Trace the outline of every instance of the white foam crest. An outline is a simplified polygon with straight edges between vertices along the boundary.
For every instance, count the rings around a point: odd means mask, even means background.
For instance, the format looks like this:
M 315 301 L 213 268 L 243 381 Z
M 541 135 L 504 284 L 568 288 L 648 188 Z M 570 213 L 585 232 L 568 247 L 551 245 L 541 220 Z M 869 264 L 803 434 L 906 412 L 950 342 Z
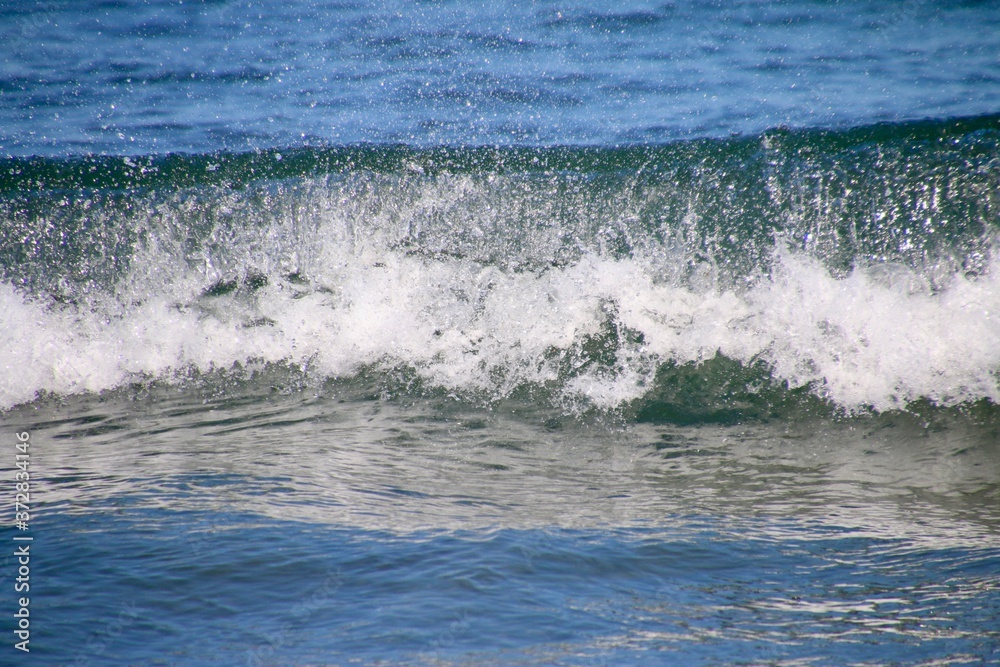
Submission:
M 720 353 L 746 364 L 761 360 L 771 365 L 774 377 L 793 386 L 812 385 L 816 392 L 846 408 L 895 409 L 921 397 L 946 405 L 985 397 L 1000 403 L 1000 267 L 975 280 L 956 275 L 948 289 L 934 293 L 905 271 L 859 270 L 840 280 L 810 257 L 783 251 L 776 256 L 772 276 L 742 294 L 719 290 L 696 290 L 658 280 L 663 271 L 649 258 L 617 259 L 588 255 L 573 264 L 540 272 L 509 272 L 460 258 L 428 258 L 391 251 L 355 253 L 330 251 L 328 272 L 303 287 L 273 276 L 266 287 L 215 297 L 199 296 L 199 281 L 175 276 L 136 306 L 125 307 L 119 301 L 91 310 L 47 307 L 27 299 L 9 285 L 0 285 L 0 302 L 6 314 L 0 325 L 0 343 L 6 351 L 0 385 L 0 405 L 7 407 L 30 400 L 39 392 L 100 392 L 141 376 L 170 377 L 171 373 L 193 367 L 205 371 L 252 360 L 297 364 L 323 376 L 345 376 L 369 365 L 410 365 L 431 384 L 461 391 L 478 391 L 501 397 L 524 383 L 554 384 L 566 399 L 611 408 L 646 393 L 659 363 L 699 363 Z M 615 363 L 589 363 L 578 353 L 582 341 L 601 335 L 609 323 L 639 335 L 606 351 Z
M 0 297 L 6 316 L 0 328 L 0 343 L 6 352 L 0 387 L 0 406 L 7 407 L 33 399 L 38 391 L 64 394 L 105 391 L 138 377 L 159 376 L 192 367 L 207 371 L 246 360 L 250 351 L 266 347 L 265 338 L 277 338 L 270 331 L 242 328 L 235 322 L 229 322 L 178 309 L 167 299 L 153 298 L 119 318 L 110 318 L 98 312 L 79 312 L 70 308 L 53 309 L 25 299 L 8 285 L 0 285 Z M 273 347 L 281 349 L 280 338 Z
M 782 251 L 776 263 L 773 279 L 750 295 L 763 357 L 772 364 L 775 374 L 796 387 L 812 382 L 827 397 L 847 407 L 871 406 L 878 410 L 898 408 L 921 397 L 945 405 L 983 398 L 1000 400 L 1000 264 L 995 261 L 991 271 L 976 281 L 957 274 L 947 289 L 934 294 L 924 282 L 903 268 L 858 270 L 842 280 L 833 278 L 815 259 Z

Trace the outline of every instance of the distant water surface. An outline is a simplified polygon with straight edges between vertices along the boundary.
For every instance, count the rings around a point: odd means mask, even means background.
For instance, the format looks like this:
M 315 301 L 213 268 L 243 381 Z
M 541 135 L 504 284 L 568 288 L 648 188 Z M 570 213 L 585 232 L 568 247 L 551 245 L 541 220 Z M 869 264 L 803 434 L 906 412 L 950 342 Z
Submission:
M 188 2 L 139 0 L 122 2 L 4 2 L 0 8 L 0 150 L 16 155 L 101 153 L 132 154 L 254 149 L 288 145 L 402 142 L 409 145 L 608 145 L 757 132 L 779 125 L 848 127 L 883 121 L 996 113 L 1000 86 L 1000 15 L 990 2 L 650 2 L 593 3 L 513 2 Z

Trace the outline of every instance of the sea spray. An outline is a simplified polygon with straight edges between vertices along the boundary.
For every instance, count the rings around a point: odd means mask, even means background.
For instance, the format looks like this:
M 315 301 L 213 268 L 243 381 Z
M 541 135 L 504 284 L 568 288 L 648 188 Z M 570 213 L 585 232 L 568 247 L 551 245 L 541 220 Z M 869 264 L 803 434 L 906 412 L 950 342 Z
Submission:
M 997 232 L 996 118 L 822 132 L 776 130 L 752 137 L 619 149 L 448 149 L 344 148 L 277 154 L 45 161 L 12 160 L 2 207 L 6 364 L 0 399 L 6 408 L 43 393 L 99 392 L 122 384 L 257 363 L 288 365 L 318 378 L 345 377 L 370 368 L 408 368 L 429 385 L 494 401 L 535 386 L 567 409 L 616 410 L 656 396 L 672 369 L 697 368 L 714 359 L 728 359 L 748 374 L 743 393 L 762 383 L 780 392 L 801 391 L 844 411 L 897 409 L 922 399 L 944 406 L 997 398 L 1000 363 L 1000 297 L 994 248 Z

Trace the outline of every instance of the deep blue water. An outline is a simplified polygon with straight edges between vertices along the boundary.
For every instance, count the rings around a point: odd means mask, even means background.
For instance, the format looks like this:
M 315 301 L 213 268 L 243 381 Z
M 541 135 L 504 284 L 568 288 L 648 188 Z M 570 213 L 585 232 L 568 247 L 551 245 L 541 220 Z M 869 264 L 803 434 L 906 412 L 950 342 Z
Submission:
M 100 153 L 131 154 L 252 149 L 317 143 L 396 142 L 420 146 L 486 144 L 596 145 L 660 142 L 681 138 L 758 132 L 771 127 L 848 127 L 886 121 L 995 113 L 1000 85 L 997 10 L 988 2 L 664 2 L 578 3 L 530 2 L 476 3 L 438 2 L 170 2 L 5 2 L 0 17 L 3 68 L 0 83 L 0 150 L 18 155 Z
M 502 3 L 198 2 L 0 2 L 0 449 L 9 519 L 0 529 L 0 665 L 1000 665 L 1000 24 L 1000 6 L 989 2 Z M 30 596 L 30 653 L 16 649 L 19 597 Z M 30 539 L 30 589 L 19 589 L 17 553 Z M 30 483 L 30 519 L 19 528 L 14 493 Z

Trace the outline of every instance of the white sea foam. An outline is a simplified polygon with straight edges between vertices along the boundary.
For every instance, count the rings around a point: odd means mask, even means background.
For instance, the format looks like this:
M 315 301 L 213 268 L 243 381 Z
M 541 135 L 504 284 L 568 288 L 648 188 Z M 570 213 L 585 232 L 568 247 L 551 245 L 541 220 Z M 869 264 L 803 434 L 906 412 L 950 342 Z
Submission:
M 209 371 L 253 359 L 298 365 L 324 377 L 351 375 L 364 365 L 409 365 L 433 385 L 500 396 L 525 383 L 555 383 L 565 399 L 609 408 L 644 394 L 659 362 L 697 363 L 721 354 L 746 364 L 762 361 L 771 366 L 774 378 L 794 386 L 811 385 L 816 393 L 846 408 L 892 409 L 922 397 L 946 405 L 985 397 L 1000 403 L 1000 266 L 973 280 L 957 274 L 946 289 L 934 291 L 904 269 L 862 268 L 836 279 L 816 259 L 780 250 L 770 275 L 741 293 L 719 289 L 696 289 L 658 279 L 665 272 L 650 258 L 616 259 L 590 254 L 571 264 L 534 272 L 507 271 L 462 258 L 420 257 L 399 252 L 328 248 L 308 286 L 272 276 L 266 287 L 213 297 L 200 295 L 205 283 L 185 273 L 166 278 L 151 290 L 149 266 L 129 289 L 84 306 L 49 306 L 28 298 L 9 285 L 0 285 L 0 345 L 5 351 L 0 379 L 0 405 L 7 407 L 33 399 L 37 392 L 99 392 L 139 377 L 162 376 L 190 368 Z M 589 363 L 573 350 L 604 332 L 609 324 L 639 334 L 606 351 L 614 363 Z M 140 283 L 145 298 L 133 298 Z

